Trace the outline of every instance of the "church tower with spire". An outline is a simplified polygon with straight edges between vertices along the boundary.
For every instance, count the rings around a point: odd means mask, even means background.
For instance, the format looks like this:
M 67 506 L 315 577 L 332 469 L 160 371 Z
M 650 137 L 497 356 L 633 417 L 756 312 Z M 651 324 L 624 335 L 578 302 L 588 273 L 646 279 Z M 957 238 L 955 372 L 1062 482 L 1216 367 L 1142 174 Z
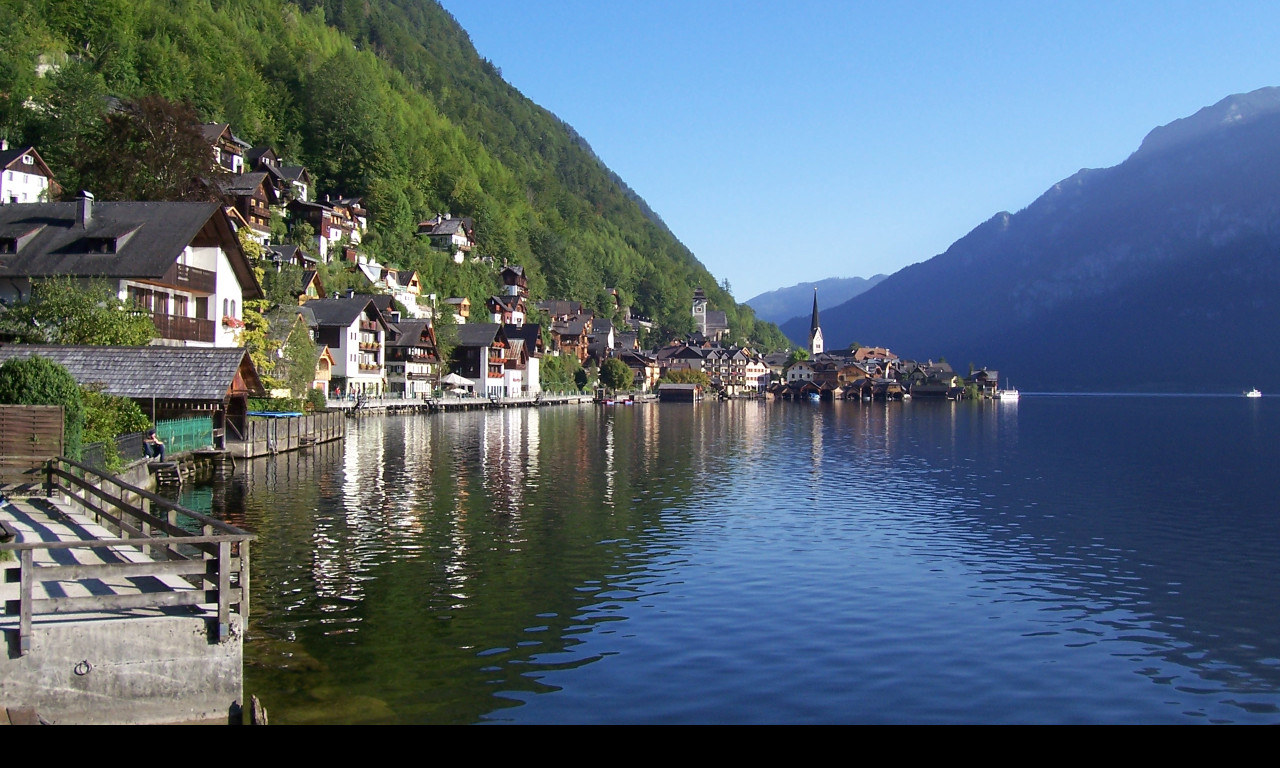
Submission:
M 823 337 L 820 325 L 817 295 L 817 288 L 815 287 L 811 322 L 810 337 L 810 358 L 815 357 L 824 352 Z

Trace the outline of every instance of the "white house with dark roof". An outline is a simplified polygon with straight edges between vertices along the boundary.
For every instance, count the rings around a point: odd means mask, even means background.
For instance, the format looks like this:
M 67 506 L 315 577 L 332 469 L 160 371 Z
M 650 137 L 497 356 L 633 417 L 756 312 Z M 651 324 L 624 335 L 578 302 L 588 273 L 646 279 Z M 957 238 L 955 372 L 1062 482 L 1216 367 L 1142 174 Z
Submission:
M 461 264 L 466 256 L 475 246 L 475 232 L 473 220 L 469 217 L 454 217 L 444 212 L 431 219 L 419 223 L 417 235 L 428 237 L 433 248 L 449 252 L 455 262 Z
M 53 180 L 53 174 L 35 149 L 30 146 L 14 149 L 9 148 L 7 141 L 0 140 L 0 205 L 26 203 L 43 202 L 56 193 L 56 185 Z
M 438 369 L 440 362 L 434 329 L 428 319 L 401 320 L 396 326 L 391 339 L 386 346 L 386 363 L 388 391 L 391 395 L 414 399 L 430 396 L 438 378 Z
M 233 174 L 239 174 L 245 171 L 245 155 L 251 148 L 249 144 L 236 137 L 227 123 L 205 123 L 198 128 L 211 146 L 215 163 L 224 170 Z
M 86 282 L 103 279 L 120 298 L 149 313 L 157 329 L 156 345 L 239 347 L 245 300 L 264 296 L 226 213 L 218 203 L 154 202 L 96 202 L 85 192 L 78 201 L 0 206 L 0 302 L 11 303 L 28 299 L 33 280 L 63 277 Z
M 295 199 L 286 208 L 296 220 L 307 222 L 313 229 L 316 239 L 316 250 L 321 260 L 327 263 L 330 259 L 330 251 L 344 240 L 353 245 L 358 245 L 367 228 L 367 213 L 359 198 L 344 198 L 338 201 L 308 202 L 302 199 Z
M 329 347 L 333 355 L 332 387 L 341 387 L 344 394 L 353 392 L 378 396 L 384 393 L 386 384 L 385 344 L 390 328 L 388 322 L 369 295 L 359 295 L 307 301 L 305 307 L 314 316 L 316 324 L 316 341 Z
M 469 323 L 457 326 L 457 339 L 455 355 L 460 365 L 457 373 L 471 382 L 472 391 L 483 396 L 504 396 L 509 382 L 505 374 L 505 369 L 509 344 L 502 325 L 493 323 Z
M 504 324 L 501 329 L 508 342 L 504 363 L 504 388 L 506 396 L 515 397 L 538 395 L 542 392 L 540 381 L 540 360 L 545 351 L 542 339 L 540 325 L 528 323 Z

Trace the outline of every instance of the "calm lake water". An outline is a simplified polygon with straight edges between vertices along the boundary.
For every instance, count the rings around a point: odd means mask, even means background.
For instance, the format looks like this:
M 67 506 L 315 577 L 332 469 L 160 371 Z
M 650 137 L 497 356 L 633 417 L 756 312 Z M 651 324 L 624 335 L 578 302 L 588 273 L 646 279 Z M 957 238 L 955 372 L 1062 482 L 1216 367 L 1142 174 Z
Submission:
M 559 408 L 359 420 L 345 442 L 248 464 L 225 487 L 196 489 L 184 499 L 254 531 L 251 631 L 245 646 L 246 692 L 260 696 L 275 723 L 636 722 L 1280 722 L 1280 398 L 1023 396 L 1021 403 L 759 403 Z

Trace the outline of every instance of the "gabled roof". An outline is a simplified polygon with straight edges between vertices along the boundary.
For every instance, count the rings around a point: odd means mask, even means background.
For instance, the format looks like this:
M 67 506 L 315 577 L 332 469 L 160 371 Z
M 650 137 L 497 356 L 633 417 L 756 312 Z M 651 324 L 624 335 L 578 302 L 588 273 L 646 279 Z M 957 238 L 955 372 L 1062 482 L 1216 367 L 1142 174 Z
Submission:
M 456 326 L 457 336 L 457 347 L 485 347 L 492 346 L 495 342 L 503 340 L 502 325 L 491 323 L 467 323 Z
M 392 322 L 392 313 L 396 311 L 393 305 L 394 297 L 389 294 L 375 294 L 370 298 L 388 324 Z
M 27 230 L 30 238 L 18 248 L 17 253 L 0 256 L 0 277 L 44 278 L 53 276 L 161 279 L 188 246 L 195 243 L 220 245 L 230 261 L 247 299 L 261 298 L 263 294 L 222 207 L 216 203 L 158 202 L 87 202 L 88 218 L 84 220 L 85 200 L 69 202 L 0 205 L 0 231 Z
M 552 318 L 577 314 L 582 312 L 582 304 L 576 301 L 558 300 L 544 300 L 536 303 L 535 305 L 538 309 L 547 313 Z
M 266 165 L 274 167 L 279 163 L 279 158 L 272 147 L 268 146 L 261 146 L 249 149 L 244 155 L 245 162 L 251 167 L 257 167 L 260 162 L 267 160 Z
M 282 178 L 291 182 L 295 182 L 299 181 L 306 183 L 310 183 L 310 175 L 304 166 L 292 165 L 281 165 L 279 168 L 279 174 Z
M 39 174 L 52 179 L 53 173 L 32 145 L 23 148 L 0 151 L 0 170 L 15 170 L 33 173 L 32 165 L 37 169 Z M 21 161 L 27 154 L 33 158 L 30 165 Z
M 242 348 L 147 346 L 139 347 L 34 345 L 0 345 L 0 363 L 12 358 L 23 358 L 38 355 L 64 366 L 76 381 L 83 385 L 101 385 L 106 394 L 137 399 L 219 401 L 232 394 L 264 395 L 265 391 L 247 351 Z
M 317 259 L 307 254 L 305 250 L 293 244 L 266 245 L 266 250 L 270 255 L 265 257 L 275 262 L 297 264 L 308 262 L 315 263 Z
M 224 137 L 231 143 L 236 145 L 243 150 L 247 150 L 251 149 L 249 144 L 235 136 L 228 123 L 205 123 L 200 126 L 200 131 L 207 141 L 212 144 Z
M 523 297 L 510 295 L 495 295 L 490 297 L 487 303 L 491 310 L 496 306 L 511 312 L 519 311 L 520 304 L 523 300 Z
M 535 357 L 541 354 L 543 347 L 541 336 L 541 324 L 526 323 L 522 325 L 504 324 L 502 328 L 504 336 L 508 339 L 523 339 L 527 350 Z
M 362 314 L 375 316 L 386 326 L 386 321 L 369 295 L 358 295 L 354 297 L 328 298 L 308 301 L 304 307 L 312 312 L 318 326 L 335 326 L 348 327 Z
M 265 188 L 269 202 L 273 202 L 277 199 L 274 185 L 268 183 L 268 172 L 255 171 L 240 174 L 234 177 L 222 186 L 223 192 L 235 196 L 253 196 L 260 187 Z
M 552 323 L 552 331 L 557 334 L 563 336 L 580 336 L 586 332 L 586 326 L 591 323 L 594 318 L 590 315 L 582 313 L 561 322 Z
M 392 340 L 387 343 L 386 347 L 428 347 L 432 356 L 438 356 L 437 343 L 431 321 L 423 319 L 412 319 L 399 322 L 397 326 L 397 332 Z

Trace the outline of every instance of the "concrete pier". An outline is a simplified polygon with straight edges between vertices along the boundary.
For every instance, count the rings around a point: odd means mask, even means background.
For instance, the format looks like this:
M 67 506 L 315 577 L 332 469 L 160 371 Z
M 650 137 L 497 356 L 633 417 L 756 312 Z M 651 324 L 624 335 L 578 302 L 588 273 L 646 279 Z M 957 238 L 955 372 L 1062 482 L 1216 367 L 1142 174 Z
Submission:
M 238 722 L 243 695 L 243 635 L 248 606 L 248 534 L 175 505 L 138 487 L 103 477 L 96 486 L 76 474 L 77 491 L 59 486 L 53 497 L 32 489 L 4 488 L 0 519 L 17 537 L 0 547 L 0 605 L 4 652 L 0 657 L 0 708 L 31 713 L 41 721 L 56 724 L 118 724 L 192 722 Z M 87 474 L 87 468 L 60 459 L 66 469 L 58 469 L 54 477 L 69 484 L 70 469 Z M 191 522 L 204 526 L 203 533 L 190 534 Z

